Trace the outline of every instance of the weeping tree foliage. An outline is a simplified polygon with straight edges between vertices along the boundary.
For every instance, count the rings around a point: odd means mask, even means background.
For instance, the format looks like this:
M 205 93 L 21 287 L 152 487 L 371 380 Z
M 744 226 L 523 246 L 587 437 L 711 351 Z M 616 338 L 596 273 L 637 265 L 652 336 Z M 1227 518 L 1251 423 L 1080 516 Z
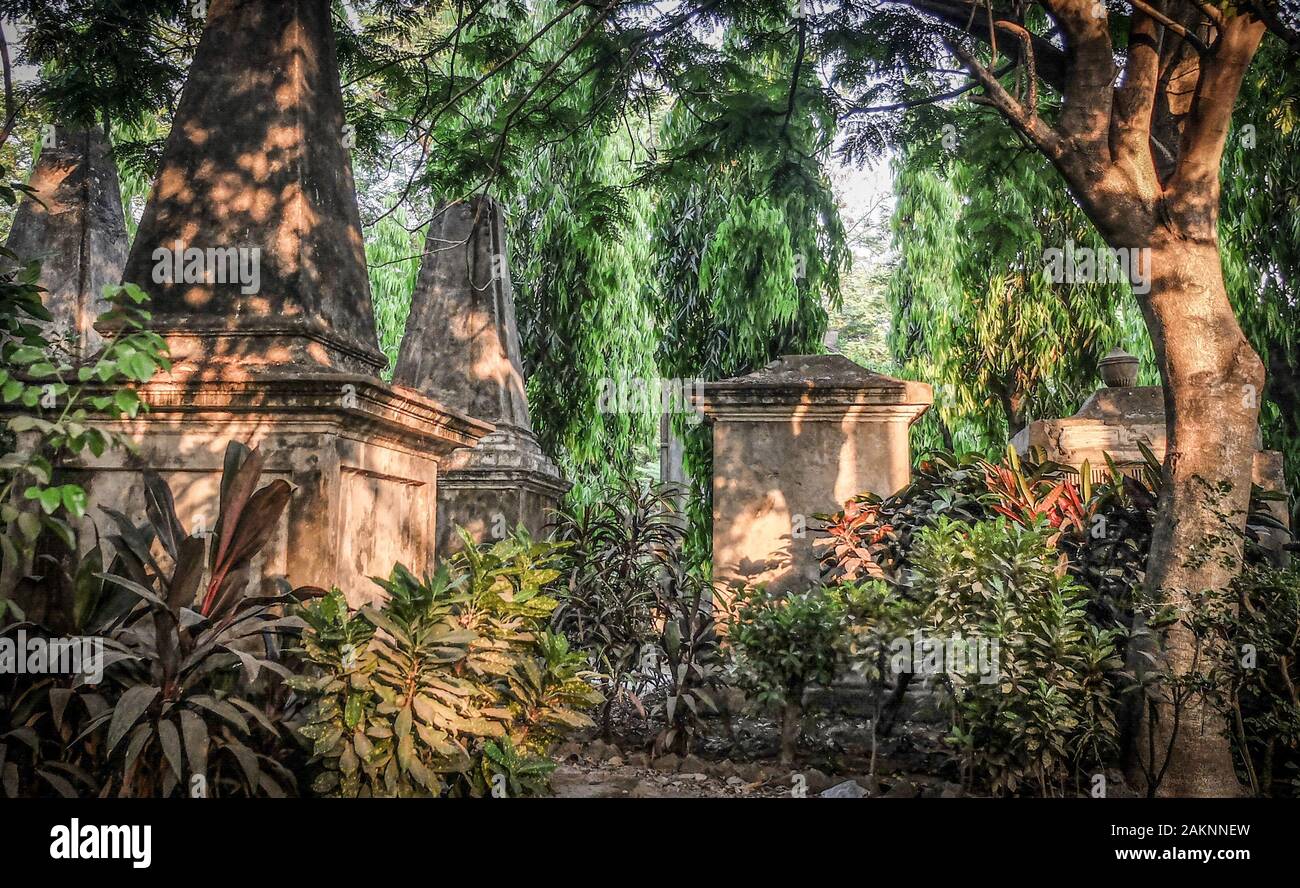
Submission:
M 410 215 L 405 207 L 397 207 L 394 211 L 367 227 L 364 244 L 380 349 L 388 359 L 385 378 L 391 379 L 404 333 L 422 258 L 424 227 L 415 227 L 412 231 Z
M 608 393 L 656 376 L 654 358 L 659 335 L 652 304 L 650 220 L 654 193 L 636 181 L 637 168 L 646 160 L 645 140 L 654 134 L 645 123 L 636 128 L 608 113 L 592 113 L 601 84 L 583 78 L 583 72 L 604 63 L 602 47 L 592 43 L 570 52 L 584 25 L 564 19 L 533 44 L 539 66 L 574 84 L 542 109 L 538 131 L 518 141 L 528 146 L 527 155 L 507 162 L 505 135 L 527 97 L 544 84 L 524 75 L 504 82 L 490 116 L 489 133 L 476 133 L 483 158 L 476 161 L 465 148 L 457 159 L 458 176 L 473 175 L 476 168 L 496 177 L 511 209 L 512 268 L 530 406 L 537 438 L 575 484 L 574 496 L 581 497 L 646 462 L 658 424 L 653 405 L 620 403 Z M 564 8 L 557 2 L 543 2 L 517 33 L 521 39 L 540 32 Z
M 580 485 L 630 468 L 646 457 L 656 428 L 655 397 L 638 409 L 611 411 L 601 393 L 655 388 L 660 379 L 717 378 L 754 369 L 781 353 L 818 350 L 846 254 L 838 213 L 821 167 L 834 135 L 834 116 L 825 102 L 789 103 L 788 62 L 793 49 L 773 39 L 784 25 L 779 19 L 751 39 L 730 38 L 713 48 L 696 86 L 633 77 L 640 65 L 620 65 L 616 49 L 629 35 L 618 27 L 602 27 L 604 14 L 576 15 L 574 7 L 548 1 L 521 17 L 509 2 L 475 9 L 432 8 L 424 17 L 364 17 L 340 55 L 371 58 L 371 72 L 354 60 L 355 82 L 358 151 L 393 169 L 398 201 L 421 191 L 449 200 L 487 189 L 507 205 L 517 309 L 534 424 L 544 447 Z M 707 439 L 678 415 L 679 430 L 689 439 L 687 464 L 700 490 L 708 487 Z M 394 161 L 408 145 L 418 146 L 418 163 L 403 169 Z M 692 94 L 725 83 L 702 110 Z M 815 73 L 803 67 L 801 88 L 813 88 Z M 502 58 L 518 57 L 520 63 L 502 68 Z M 381 94 L 388 107 L 364 98 Z
M 686 85 L 665 118 L 659 140 L 660 159 L 651 176 L 659 191 L 654 221 L 655 272 L 660 325 L 659 369 L 666 378 L 714 380 L 747 373 L 784 354 L 820 353 L 827 324 L 827 308 L 838 304 L 840 277 L 849 257 L 845 234 L 823 164 L 835 131 L 833 115 L 824 103 L 789 104 L 786 50 L 773 48 L 765 31 L 754 35 L 729 34 L 711 67 L 696 74 L 712 80 L 714 93 L 700 104 L 697 91 Z M 678 413 L 672 422 L 684 445 L 683 465 L 693 485 L 690 544 L 697 561 L 706 561 L 711 523 L 710 486 L 712 471 L 711 435 L 691 413 Z
M 1071 415 L 1098 386 L 1097 362 L 1116 345 L 1141 357 L 1145 382 L 1157 382 L 1151 347 L 1128 282 L 1054 282 L 1046 272 L 1047 250 L 1101 249 L 1104 243 L 1060 184 L 1058 174 L 1035 153 L 1024 149 L 985 111 L 944 112 L 939 142 L 921 142 L 903 153 L 895 166 L 896 209 L 890 225 L 897 259 L 886 288 L 892 319 L 890 349 L 902 375 L 933 384 L 935 404 L 920 423 L 917 448 L 998 453 L 1031 419 Z
M 512 261 L 530 407 L 538 439 L 579 487 L 593 487 L 645 461 L 659 424 L 654 404 L 647 409 L 615 409 L 607 394 L 635 380 L 652 380 L 656 375 L 654 356 L 659 335 L 652 305 L 652 246 L 649 235 L 652 194 L 629 186 L 633 171 L 625 162 L 641 153 L 634 140 L 619 130 L 600 137 L 545 149 L 531 168 L 532 183 L 519 193 L 511 226 L 514 248 Z
M 1264 361 L 1269 372 L 1260 416 L 1265 446 L 1283 453 L 1290 490 L 1300 490 L 1300 339 L 1300 126 L 1300 71 L 1278 43 L 1264 46 L 1260 60 L 1243 85 L 1239 125 L 1230 137 L 1222 168 L 1223 208 L 1220 226 L 1226 284 L 1244 332 Z M 1293 522 L 1298 518 L 1293 499 Z
M 615 381 L 653 378 L 657 330 L 650 306 L 650 246 L 647 224 L 654 191 L 633 181 L 645 155 L 640 138 L 609 115 L 592 117 L 595 84 L 581 82 L 553 97 L 550 105 L 516 128 L 513 111 L 538 85 L 535 70 L 572 77 L 600 59 L 594 47 L 568 54 L 577 25 L 562 21 L 525 48 L 525 39 L 543 30 L 561 7 L 547 1 L 527 10 L 520 4 L 497 3 L 469 22 L 453 7 L 434 8 L 399 20 L 368 14 L 345 36 L 350 119 L 366 186 L 388 199 L 368 212 L 367 247 L 381 346 L 395 360 L 424 243 L 419 235 L 434 204 L 487 191 L 506 206 L 512 280 L 533 424 L 543 448 L 575 483 L 575 496 L 636 467 L 648 454 L 657 418 L 649 411 L 602 412 L 601 391 Z M 502 52 L 526 52 L 533 66 L 507 78 L 490 76 Z M 436 103 L 453 101 L 467 84 L 479 84 L 471 97 L 447 114 Z M 406 59 L 432 46 L 443 47 L 419 66 Z M 582 137 L 564 135 L 582 122 Z

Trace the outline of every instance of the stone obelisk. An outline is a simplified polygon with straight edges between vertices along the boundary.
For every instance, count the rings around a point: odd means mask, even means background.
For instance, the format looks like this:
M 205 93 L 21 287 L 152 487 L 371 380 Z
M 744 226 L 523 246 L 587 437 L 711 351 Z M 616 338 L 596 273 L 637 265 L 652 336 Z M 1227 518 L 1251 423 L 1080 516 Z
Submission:
M 69 356 L 77 361 L 94 352 L 101 344 L 93 322 L 107 308 L 102 299 L 104 287 L 119 284 L 127 255 L 128 242 L 117 170 L 112 160 L 108 140 L 99 128 L 70 128 L 50 126 L 46 131 L 38 159 L 27 184 L 33 193 L 24 196 L 16 212 L 6 246 L 24 262 L 35 259 L 41 262 L 40 284 L 46 291 L 42 298 L 52 317 L 53 338 L 68 343 Z
M 532 431 L 522 369 L 502 209 L 492 198 L 478 197 L 439 206 L 433 217 L 393 380 L 435 398 L 461 412 L 493 424 L 497 429 L 471 449 L 456 451 L 441 466 L 438 499 L 438 555 L 455 550 L 461 543 L 454 526 L 463 526 L 477 542 L 499 538 L 522 522 L 535 536 L 543 531 L 548 515 L 569 487 L 539 446 Z
M 456 449 L 473 445 L 493 428 L 415 392 L 384 384 L 376 375 L 381 367 L 350 159 L 344 144 L 343 108 L 328 0 L 214 0 L 124 275 L 151 295 L 152 326 L 171 347 L 174 367 L 141 388 L 150 411 L 116 424 L 139 444 L 137 455 L 107 454 L 83 467 L 91 503 L 144 511 L 139 468 L 153 468 L 172 484 L 181 518 L 190 530 L 213 530 L 224 450 L 231 439 L 262 447 L 267 459 L 263 482 L 280 476 L 293 484 L 293 496 L 273 540 L 252 567 L 265 580 L 284 575 L 293 585 L 339 586 L 356 605 L 380 593 L 369 577 L 386 576 L 399 561 L 418 575 L 431 567 L 435 539 L 438 461 Z
M 214 0 L 181 97 L 159 171 L 124 274 L 151 293 L 155 330 L 166 337 L 179 370 L 221 363 L 242 370 L 292 363 L 302 368 L 375 372 L 385 363 L 378 346 L 350 157 L 344 145 L 344 115 L 328 0 Z

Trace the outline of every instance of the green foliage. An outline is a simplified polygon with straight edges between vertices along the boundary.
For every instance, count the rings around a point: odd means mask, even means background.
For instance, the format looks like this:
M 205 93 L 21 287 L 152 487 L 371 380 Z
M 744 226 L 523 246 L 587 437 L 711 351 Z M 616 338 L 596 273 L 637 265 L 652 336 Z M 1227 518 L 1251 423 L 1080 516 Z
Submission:
M 40 69 L 43 75 L 33 88 L 33 98 L 45 111 L 57 114 L 60 123 L 91 125 L 112 120 L 132 123 L 171 106 L 182 82 L 188 57 L 193 52 L 204 21 L 191 0 L 140 0 L 126 4 L 113 0 L 72 0 L 54 5 L 40 0 L 3 0 L 0 4 L 0 18 L 24 22 L 22 46 L 26 61 Z
M 103 430 L 92 423 L 94 418 L 125 419 L 146 408 L 132 385 L 149 381 L 159 369 L 170 369 L 165 342 L 146 328 L 151 316 L 143 306 L 148 296 L 133 283 L 105 290 L 109 308 L 97 322 L 112 331 L 92 360 L 83 361 L 76 331 L 59 333 L 41 299 L 39 262 L 22 263 L 11 251 L 0 247 L 0 254 L 11 266 L 0 274 L 0 402 L 7 418 L 0 441 L 0 620 L 9 609 L 21 616 L 12 597 L 30 567 L 40 537 L 46 532 L 57 537 L 63 546 L 74 550 L 72 523 L 86 515 L 86 493 L 81 486 L 58 476 L 56 465 L 87 453 L 97 457 L 110 448 L 132 446 L 128 437 Z M 3 200 L 13 202 L 15 191 L 5 188 Z
M 554 538 L 570 544 L 562 556 L 562 569 L 568 583 L 551 623 L 591 657 L 594 667 L 608 678 L 608 688 L 600 722 L 608 733 L 614 703 L 631 697 L 643 648 L 654 641 L 663 585 L 671 575 L 684 531 L 682 516 L 677 512 L 669 486 L 644 484 L 626 476 L 614 484 L 604 486 L 590 503 L 573 503 L 557 511 L 554 520 Z
M 1295 690 L 1300 684 L 1300 668 L 1297 664 L 1296 648 L 1300 633 L 1300 572 L 1253 565 L 1244 569 L 1235 582 L 1231 593 L 1240 606 L 1231 616 L 1230 635 L 1234 654 L 1233 685 L 1230 702 L 1233 714 L 1235 752 L 1245 766 L 1247 781 L 1258 794 L 1274 797 L 1295 797 L 1300 795 L 1300 701 Z
M 493 797 L 511 797 L 544 796 L 550 793 L 549 779 L 556 766 L 554 762 L 542 757 L 522 755 L 515 747 L 509 736 L 496 740 L 487 740 L 484 744 L 480 768 L 483 782 L 492 788 Z
M 531 415 L 540 442 L 581 489 L 598 487 L 630 472 L 649 455 L 659 425 L 656 413 L 601 410 L 602 386 L 625 386 L 639 379 L 648 383 L 658 377 L 653 356 L 661 331 L 652 311 L 650 193 L 630 188 L 634 168 L 628 162 L 645 156 L 638 139 L 618 130 L 579 143 L 543 149 L 532 164 L 528 185 L 511 201 L 517 209 L 511 216 L 512 271 Z
M 914 553 L 913 595 L 924 604 L 922 627 L 936 638 L 996 641 L 999 652 L 996 682 L 971 681 L 945 672 L 944 680 L 952 692 L 950 741 L 963 759 L 966 773 L 996 794 L 1034 791 L 1042 795 L 1062 794 L 1099 769 L 1115 752 L 1118 732 L 1115 685 L 1110 675 L 1123 664 L 1118 652 L 1123 629 L 1094 627 L 1087 619 L 1087 591 L 1069 576 L 1051 540 L 1054 532 L 1045 522 L 1026 527 L 1001 518 L 967 525 L 942 519 L 920 534 Z
M 835 678 L 844 614 L 841 602 L 823 590 L 777 597 L 760 587 L 739 591 L 733 603 L 735 619 L 728 624 L 728 640 L 735 647 L 743 680 L 762 703 L 780 704 L 800 695 L 808 685 L 828 685 Z
M 724 659 L 718 644 L 712 611 L 711 588 L 706 580 L 684 569 L 681 556 L 686 520 L 676 506 L 674 485 L 645 484 L 626 477 L 602 488 L 592 501 L 569 506 L 555 514 L 555 537 L 571 544 L 562 557 L 568 586 L 552 624 L 565 633 L 605 677 L 607 694 L 600 721 L 607 734 L 612 728 L 613 705 L 620 700 L 630 701 L 643 715 L 662 724 L 652 744 L 654 752 L 690 753 L 704 731 L 703 717 L 718 708 L 713 695 L 724 680 Z
M 404 207 L 395 207 L 390 215 L 385 216 L 370 227 L 366 234 L 365 249 L 380 348 L 389 361 L 384 377 L 391 379 L 406 326 L 423 253 L 423 227 L 409 232 L 410 218 Z
M 712 586 L 696 575 L 675 571 L 671 575 L 669 591 L 661 598 L 659 607 L 661 628 L 657 645 L 663 656 L 665 669 L 656 674 L 663 689 L 663 728 L 658 732 L 652 745 L 655 753 L 670 752 L 684 755 L 692 752 L 704 731 L 703 719 L 706 713 L 718 711 L 716 695 L 727 682 L 726 659 L 719 645 L 713 612 Z
M 53 574 L 48 589 L 63 587 L 74 603 L 72 622 L 57 632 L 72 632 L 96 645 L 103 681 L 91 685 L 92 675 L 16 677 L 5 695 L 15 705 L 9 717 L 20 720 L 0 744 L 7 794 L 31 792 L 37 776 L 62 795 L 83 794 L 158 797 L 176 794 L 282 796 L 294 788 L 294 777 L 279 760 L 281 734 L 263 702 L 248 692 L 263 671 L 285 675 L 288 670 L 275 660 L 280 636 L 298 624 L 280 613 L 297 599 L 287 593 L 262 591 L 249 596 L 247 568 L 265 544 L 287 502 L 287 485 L 282 480 L 255 490 L 261 470 L 261 456 L 234 443 L 228 448 L 218 523 L 210 550 L 200 536 L 189 536 L 175 513 L 171 491 L 155 474 L 146 473 L 146 523 L 138 526 L 120 513 L 106 509 L 119 531 L 106 537 L 117 555 L 106 571 L 99 546 L 77 560 L 69 549 L 58 560 L 74 567 Z M 22 765 L 5 754 L 17 739 L 31 752 Z M 14 627 L 51 637 L 57 634 L 46 627 L 21 624 Z
M 562 640 L 542 630 L 557 602 L 543 591 L 560 576 L 553 566 L 561 547 L 532 541 L 521 530 L 513 537 L 479 549 L 470 544 L 435 574 L 420 581 L 399 564 L 387 581 L 377 581 L 387 595 L 382 604 L 351 612 L 339 590 L 304 608 L 303 658 L 314 669 L 291 683 L 314 700 L 300 733 L 312 744 L 315 793 L 349 797 L 479 795 L 498 789 L 498 778 L 512 792 L 544 790 L 548 764 L 543 757 L 551 743 L 567 733 L 593 724 L 580 710 L 599 704 L 601 696 L 585 683 L 580 660 Z
M 778 597 L 759 587 L 739 589 L 729 607 L 728 638 L 735 651 L 739 681 L 758 701 L 780 709 L 782 721 L 782 761 L 789 762 L 794 754 L 802 712 L 803 693 L 810 686 L 829 686 L 836 676 L 845 639 L 845 613 L 841 599 L 820 588 Z
M 813 516 L 824 524 L 820 529 L 826 535 L 815 540 L 814 545 L 822 550 L 823 575 L 827 582 L 856 581 L 864 577 L 896 576 L 908 566 L 910 553 L 917 535 L 942 518 L 972 522 L 992 517 L 995 498 L 988 489 L 986 468 L 989 463 L 977 454 L 954 455 L 937 451 L 920 460 L 914 469 L 911 483 L 884 500 L 873 494 L 863 494 L 846 503 L 845 509 L 836 513 Z
M 657 310 L 661 332 L 657 363 L 664 377 L 714 380 L 747 373 L 784 354 L 820 353 L 827 324 L 827 307 L 838 304 L 841 272 L 849 261 L 846 238 L 828 178 L 822 168 L 834 121 L 822 98 L 809 95 L 788 115 L 789 76 L 781 67 L 790 60 L 783 49 L 763 41 L 746 46 L 747 33 L 731 31 L 717 69 L 708 73 L 707 108 L 681 96 L 665 116 L 658 139 L 659 161 L 653 172 L 658 191 L 653 230 Z M 689 560 L 693 565 L 708 562 L 712 460 L 709 430 L 680 415 L 673 417 L 674 429 L 684 443 L 684 466 L 691 480 Z
M 278 613 L 297 599 L 286 592 L 249 594 L 249 566 L 276 530 L 289 498 L 289 485 L 280 478 L 258 489 L 264 455 L 232 441 L 227 449 L 216 524 L 208 547 L 200 535 L 190 535 L 177 517 L 170 488 L 155 474 L 146 473 L 146 525 L 137 526 L 122 514 L 107 509 L 119 532 L 107 538 L 118 553 L 120 573 L 107 573 L 105 583 L 132 591 L 144 601 L 149 619 L 136 621 L 113 639 L 127 652 L 112 711 L 87 727 L 107 726 L 104 750 L 116 762 L 109 786 L 126 796 L 169 796 L 188 776 L 204 778 L 207 795 L 283 795 L 294 786 L 294 779 L 274 753 L 281 731 L 263 708 L 234 685 L 240 669 L 250 684 L 264 670 L 287 677 L 289 671 L 277 661 L 276 635 L 299 625 Z M 271 741 L 269 752 L 257 749 L 254 726 Z M 152 554 L 155 539 L 163 552 L 161 561 Z
M 1046 160 L 1020 145 L 995 115 L 975 110 L 944 114 L 957 148 L 950 154 L 923 137 L 902 154 L 893 183 L 898 197 L 892 224 L 897 262 L 887 284 L 887 297 L 892 310 L 891 352 L 903 377 L 927 381 L 935 386 L 935 406 L 922 421 L 921 446 L 995 453 L 1031 419 L 1072 414 L 1097 386 L 1097 363 L 1113 346 L 1122 345 L 1145 360 L 1147 380 L 1155 380 L 1149 341 L 1128 284 L 1052 283 L 1045 274 L 1045 250 L 1105 246 Z

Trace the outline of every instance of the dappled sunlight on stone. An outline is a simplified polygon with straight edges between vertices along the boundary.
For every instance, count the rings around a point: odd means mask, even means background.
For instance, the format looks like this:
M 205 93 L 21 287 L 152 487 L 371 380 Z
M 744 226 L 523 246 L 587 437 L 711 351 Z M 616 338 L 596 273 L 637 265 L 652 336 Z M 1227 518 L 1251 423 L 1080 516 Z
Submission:
M 460 546 L 453 525 L 464 525 L 478 541 L 497 537 L 521 523 L 537 534 L 546 522 L 545 511 L 555 505 L 567 487 L 533 436 L 524 386 L 502 214 L 498 203 L 483 197 L 439 207 L 431 226 L 393 379 L 496 426 L 497 431 L 482 440 L 476 448 L 455 453 L 439 467 L 439 553 Z
M 818 582 L 819 558 L 813 547 L 815 514 L 835 512 L 848 499 L 867 491 L 886 496 L 905 486 L 910 477 L 909 427 L 933 402 L 929 385 L 893 379 L 862 368 L 840 355 L 783 357 L 751 375 L 704 384 L 698 400 L 714 428 L 713 577 L 721 589 L 735 583 L 766 583 L 775 592 L 805 589 Z
M 180 518 L 191 527 L 213 523 L 225 448 L 231 440 L 262 447 L 267 458 L 262 484 L 281 477 L 293 486 L 288 508 L 252 570 L 264 585 L 283 575 L 294 585 L 340 586 L 355 605 L 379 595 L 369 577 L 387 574 L 398 560 L 418 574 L 432 568 L 437 516 L 438 463 L 458 448 L 470 447 L 494 428 L 413 391 L 385 385 L 375 375 L 385 362 L 378 350 L 350 160 L 342 144 L 342 104 L 327 0 L 233 0 L 213 5 L 181 99 L 153 191 L 122 276 L 151 294 L 152 326 L 170 346 L 174 366 L 139 389 L 150 411 L 105 426 L 130 436 L 137 452 L 110 451 L 74 468 L 96 516 L 99 505 L 143 504 L 141 468 L 153 468 L 174 486 Z

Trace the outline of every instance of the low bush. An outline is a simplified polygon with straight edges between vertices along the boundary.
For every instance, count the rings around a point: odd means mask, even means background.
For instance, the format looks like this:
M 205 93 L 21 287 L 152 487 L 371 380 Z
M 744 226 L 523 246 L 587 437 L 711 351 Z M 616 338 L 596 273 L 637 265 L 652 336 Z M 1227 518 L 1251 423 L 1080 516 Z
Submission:
M 727 683 L 726 659 L 718 642 L 709 583 L 693 575 L 676 572 L 657 606 L 663 621 L 657 644 L 666 668 L 655 670 L 655 681 L 662 691 L 662 718 L 663 726 L 652 743 L 652 752 L 659 754 L 668 752 L 684 755 L 692 752 L 704 730 L 704 715 L 721 711 L 717 697 Z
M 78 561 L 69 550 L 53 563 L 76 566 L 74 570 L 50 570 L 49 583 L 66 586 L 74 603 L 71 630 L 103 652 L 96 655 L 103 679 L 91 685 L 89 675 L 7 675 L 0 696 L 0 709 L 11 721 L 0 742 L 5 794 L 109 795 L 158 797 L 178 794 L 263 796 L 292 794 L 295 780 L 277 753 L 286 743 L 261 676 L 288 671 L 275 658 L 282 635 L 295 631 L 298 622 L 282 613 L 299 599 L 286 590 L 248 595 L 248 566 L 269 539 L 287 502 L 288 486 L 281 480 L 258 489 L 263 456 L 234 443 L 228 448 L 217 527 L 210 543 L 188 534 L 175 512 L 171 492 L 158 476 L 146 472 L 146 522 L 138 526 L 117 511 L 107 510 L 118 531 L 106 538 L 117 554 L 106 571 L 98 546 Z M 29 623 L 16 623 L 4 630 L 51 637 L 61 633 Z
M 658 639 L 658 627 L 664 619 L 661 605 L 678 569 L 677 559 L 685 532 L 684 521 L 673 505 L 672 490 L 666 485 L 645 485 L 629 477 L 600 489 L 595 499 L 559 510 L 553 519 L 554 538 L 567 544 L 557 562 L 566 580 L 557 593 L 560 602 L 552 618 L 552 626 L 591 658 L 593 667 L 606 677 L 606 699 L 600 714 L 601 729 L 608 739 L 614 705 L 624 699 L 645 710 L 637 690 L 654 676 L 639 675 L 644 656 Z
M 795 756 L 802 722 L 804 692 L 811 686 L 829 686 L 834 679 L 842 657 L 845 638 L 845 609 L 840 599 L 819 587 L 806 593 L 775 596 L 758 587 L 737 590 L 728 624 L 728 641 L 735 651 L 740 682 L 758 702 L 773 706 L 781 714 L 780 761 L 789 764 Z
M 705 715 L 718 711 L 717 693 L 727 678 L 724 652 L 717 642 L 709 582 L 683 569 L 682 551 L 687 522 L 675 505 L 673 485 L 647 485 L 629 478 L 602 489 L 595 500 L 559 511 L 554 521 L 556 538 L 566 544 L 558 563 L 566 579 L 556 587 L 560 602 L 551 624 L 591 659 L 592 667 L 604 675 L 606 698 L 599 720 L 606 737 L 611 733 L 614 704 L 625 700 L 645 718 L 659 724 L 650 751 L 690 753 L 703 732 Z
M 914 572 L 912 591 L 922 609 L 919 629 L 943 644 L 984 645 L 994 653 L 991 672 L 974 676 L 944 668 L 940 678 L 950 693 L 951 732 L 948 738 L 960 755 L 968 779 L 997 794 L 1031 791 L 1050 796 L 1078 790 L 1116 753 L 1118 738 L 1116 685 L 1111 675 L 1121 667 L 1122 627 L 1100 628 L 1087 620 L 1088 591 L 1065 570 L 1065 561 L 1052 543 L 1056 530 L 1043 520 L 1026 526 L 1006 519 L 965 524 L 942 519 L 921 533 L 912 553 Z
M 1245 781 L 1259 794 L 1272 797 L 1300 797 L 1300 664 L 1296 655 L 1300 639 L 1300 572 L 1261 566 L 1246 567 L 1231 590 L 1236 608 L 1232 611 L 1228 628 L 1233 669 L 1229 704 L 1233 712 L 1234 743 Z
M 382 585 L 387 596 L 382 604 L 351 611 L 338 589 L 305 607 L 302 655 L 311 670 L 290 683 L 312 700 L 300 732 L 312 744 L 311 787 L 315 793 L 340 796 L 461 796 L 542 794 L 554 764 L 545 756 L 552 744 L 574 731 L 595 725 L 583 710 L 599 705 L 603 698 L 586 682 L 585 658 L 569 649 L 567 640 L 544 629 L 558 603 L 546 591 L 560 575 L 554 567 L 562 547 L 533 540 L 520 530 L 515 536 L 480 549 L 470 543 L 433 576 L 419 580 L 399 565 Z

